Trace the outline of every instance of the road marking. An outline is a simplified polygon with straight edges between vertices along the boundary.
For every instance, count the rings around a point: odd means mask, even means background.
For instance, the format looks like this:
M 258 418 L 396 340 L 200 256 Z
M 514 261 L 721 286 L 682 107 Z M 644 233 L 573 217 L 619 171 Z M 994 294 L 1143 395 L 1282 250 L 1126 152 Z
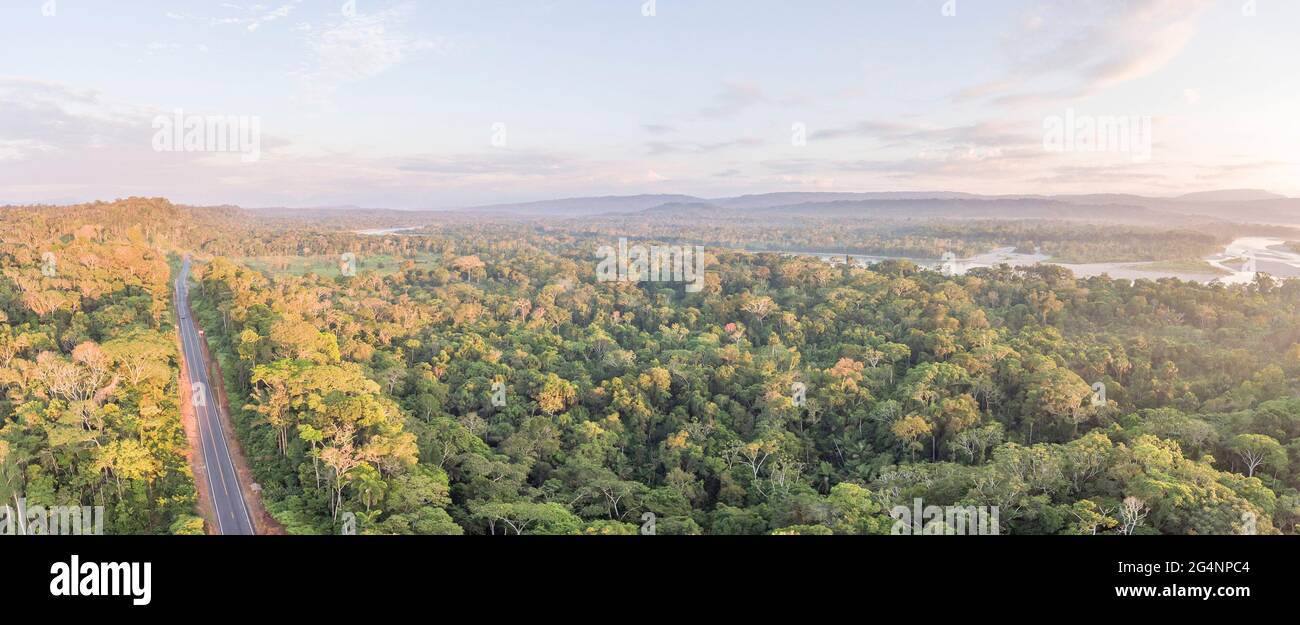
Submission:
M 215 489 L 211 474 L 212 468 L 207 456 L 207 439 L 204 435 L 203 425 L 197 414 L 197 407 L 193 405 L 193 400 L 191 394 L 191 406 L 194 410 L 196 425 L 199 435 L 201 444 L 204 468 L 209 486 L 210 498 L 217 521 L 219 534 L 225 535 L 219 505 L 216 500 Z M 195 373 L 190 362 L 189 353 L 190 349 L 185 330 L 184 319 L 178 319 L 180 335 L 182 340 L 182 355 L 185 359 L 191 383 L 191 389 L 196 381 L 193 377 Z M 180 293 L 180 283 L 178 279 L 177 286 L 178 315 L 179 317 Z
M 257 534 L 248 507 L 238 483 L 238 474 L 229 451 L 219 412 L 215 413 L 216 424 L 218 428 L 222 454 L 218 453 L 216 443 L 210 442 L 213 424 L 210 418 L 214 416 L 205 404 L 202 416 L 196 413 L 200 421 L 206 421 L 210 436 L 203 438 L 203 427 L 199 429 L 205 457 L 211 444 L 225 495 L 230 497 L 226 475 L 227 469 L 237 486 L 236 492 L 238 503 L 244 514 L 249 534 Z M 205 399 L 210 399 L 215 410 L 219 410 L 204 359 L 197 328 L 192 315 L 187 314 L 180 326 L 184 355 L 191 373 L 198 373 L 204 383 Z M 188 314 L 188 287 L 182 293 L 182 286 L 188 277 L 189 265 L 188 258 L 177 281 L 177 296 L 178 315 L 182 306 Z M 219 532 L 225 533 L 221 523 L 222 516 L 213 485 L 210 470 L 208 470 L 208 480 L 213 493 L 213 507 L 218 518 Z M 231 518 L 238 526 L 238 518 L 234 510 L 226 509 Z M 211 468 L 212 463 L 205 460 L 205 467 Z
M 198 415 L 200 406 L 196 406 L 196 416 L 199 416 L 200 420 L 207 422 L 209 434 L 209 442 L 212 438 L 211 433 L 212 431 L 210 419 L 208 419 L 208 405 L 204 404 L 201 408 L 202 416 Z M 223 492 L 229 499 L 229 491 L 224 468 L 219 466 L 218 468 L 221 481 L 223 485 Z M 203 383 L 205 395 L 205 403 L 207 400 L 207 377 L 205 372 L 201 380 L 195 380 Z M 219 463 L 220 459 L 215 443 L 212 443 L 212 449 Z M 196 341 L 193 335 L 191 330 L 190 336 L 192 340 Z

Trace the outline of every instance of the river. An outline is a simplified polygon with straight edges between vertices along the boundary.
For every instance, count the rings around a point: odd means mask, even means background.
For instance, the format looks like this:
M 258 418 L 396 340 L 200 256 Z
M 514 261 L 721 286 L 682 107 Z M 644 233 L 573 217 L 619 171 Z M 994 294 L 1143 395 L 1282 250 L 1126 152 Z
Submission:
M 1049 256 L 1039 253 L 1029 254 L 1016 252 L 1012 247 L 999 248 L 990 252 L 963 259 L 950 259 L 947 264 L 957 273 L 964 273 L 970 269 L 1000 265 L 1025 266 L 1041 263 L 1055 264 L 1069 269 L 1078 277 L 1091 277 L 1105 274 L 1113 278 L 1154 280 L 1169 277 L 1190 281 L 1208 283 L 1216 281 L 1227 284 L 1243 284 L 1253 281 L 1256 270 L 1281 278 L 1300 277 L 1300 254 L 1285 249 L 1286 240 L 1266 237 L 1243 237 L 1233 241 L 1221 252 L 1203 259 L 1209 265 L 1203 273 L 1191 269 L 1151 268 L 1147 262 L 1114 262 L 1081 264 L 1052 263 Z M 830 261 L 848 256 L 860 264 L 901 257 L 833 254 L 796 251 L 787 254 L 814 256 Z M 945 263 L 939 259 L 907 259 L 929 269 L 942 269 Z M 1252 255 L 1255 263 L 1254 272 L 1247 267 Z M 1215 273 L 1209 266 L 1224 270 L 1226 274 Z
M 378 229 L 360 230 L 354 232 L 357 234 L 368 236 L 382 236 L 392 234 L 399 234 L 405 232 L 419 230 L 421 227 L 401 227 L 397 228 Z

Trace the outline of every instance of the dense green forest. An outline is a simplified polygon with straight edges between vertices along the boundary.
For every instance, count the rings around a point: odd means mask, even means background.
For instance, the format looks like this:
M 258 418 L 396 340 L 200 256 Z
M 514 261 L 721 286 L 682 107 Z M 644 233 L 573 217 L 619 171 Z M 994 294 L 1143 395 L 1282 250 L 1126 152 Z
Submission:
M 618 215 L 542 221 L 538 227 L 545 232 L 583 234 L 605 237 L 640 237 L 755 251 L 788 251 L 895 256 L 918 259 L 937 259 L 949 251 L 962 259 L 1007 246 L 1023 253 L 1042 253 L 1061 263 L 1078 263 L 1201 259 L 1217 251 L 1243 230 L 1241 226 L 1216 224 L 1176 229 L 1049 220 L 959 220 L 875 219 L 802 215 L 795 219 L 778 216 L 711 215 L 691 212 L 683 213 Z M 1256 227 L 1253 232 L 1267 232 L 1274 228 Z M 1277 228 L 1278 232 L 1291 233 L 1289 228 Z
M 112 210 L 94 207 L 76 210 L 19 211 L 11 208 L 0 213 L 0 433 L 0 502 L 15 511 L 43 506 L 104 506 L 103 532 L 114 534 L 147 533 L 202 533 L 203 523 L 195 514 L 196 496 L 178 409 L 177 345 L 172 324 L 169 263 L 149 231 L 136 218 L 112 219 Z
M 729 252 L 710 254 L 705 291 L 688 294 L 681 284 L 595 282 L 592 241 L 585 237 L 449 225 L 436 234 L 354 243 L 362 259 L 357 276 L 269 275 L 217 257 L 200 270 L 205 322 L 227 356 L 232 386 L 248 399 L 241 422 L 276 513 L 293 531 L 331 531 L 340 510 L 355 512 L 371 532 L 635 533 L 646 512 L 655 515 L 658 533 L 889 532 L 888 508 L 921 496 L 928 504 L 999 505 L 1004 532 L 1034 533 L 1119 531 L 1123 500 L 1140 502 L 1144 519 L 1128 532 L 1232 533 L 1257 518 L 1259 532 L 1295 531 L 1300 507 L 1291 462 L 1300 450 L 1300 401 L 1291 398 L 1300 366 L 1300 285 L 1263 278 L 1247 287 L 1206 286 L 1177 281 L 1078 280 L 1056 267 L 984 270 L 950 278 L 893 260 L 867 269 L 828 266 L 813 259 Z M 423 252 L 395 271 L 367 272 L 363 247 L 419 244 Z M 790 393 L 795 381 L 807 385 L 807 403 L 798 407 Z M 1092 406 L 1094 382 L 1106 385 L 1106 405 Z M 504 383 L 506 405 L 492 405 L 495 382 Z
M 188 210 L 153 199 L 66 209 L 34 209 L 6 215 L 0 286 L 0 464 L 4 497 L 107 504 L 115 532 L 192 531 L 195 499 L 176 409 L 176 350 L 169 309 L 167 253 L 193 251 L 196 313 L 224 367 L 239 436 L 271 512 L 290 533 L 335 533 L 350 514 L 363 534 L 636 534 L 651 523 L 656 534 L 889 534 L 897 504 L 998 506 L 1002 533 L 1296 533 L 1300 528 L 1300 282 L 1260 278 L 1245 286 L 1075 277 L 1060 267 L 993 268 L 950 277 L 898 260 L 863 268 L 828 265 L 812 258 L 707 248 L 704 289 L 696 294 L 679 283 L 598 282 L 596 248 L 623 234 L 601 222 L 448 218 L 412 236 L 361 236 L 278 220 L 237 219 L 238 209 Z M 354 253 L 358 271 L 282 271 L 255 258 L 273 256 L 339 258 Z M 56 278 L 41 273 L 46 246 L 61 258 Z M 1170 233 L 1171 248 L 1200 245 L 1199 235 Z M 959 237 L 953 224 L 934 224 L 930 232 Z

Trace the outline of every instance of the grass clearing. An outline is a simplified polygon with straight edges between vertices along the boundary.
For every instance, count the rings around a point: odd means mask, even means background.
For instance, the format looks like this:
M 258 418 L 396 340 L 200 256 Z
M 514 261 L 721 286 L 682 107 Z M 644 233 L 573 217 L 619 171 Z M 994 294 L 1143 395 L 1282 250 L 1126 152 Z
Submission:
M 300 276 L 312 273 L 328 278 L 341 276 L 345 260 L 337 256 L 312 255 L 310 256 L 264 256 L 239 258 L 239 262 L 255 270 L 273 275 L 291 275 Z M 358 275 L 372 272 L 381 275 L 390 275 L 397 272 L 406 261 L 413 261 L 418 265 L 433 264 L 436 257 L 426 254 L 404 257 L 390 255 L 356 255 L 356 271 Z

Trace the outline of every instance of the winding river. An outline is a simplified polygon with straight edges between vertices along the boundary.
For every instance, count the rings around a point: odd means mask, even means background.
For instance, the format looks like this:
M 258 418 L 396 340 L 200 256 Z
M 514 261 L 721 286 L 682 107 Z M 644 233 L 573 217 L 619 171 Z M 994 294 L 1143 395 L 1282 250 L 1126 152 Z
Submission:
M 1053 263 L 1048 255 L 1018 253 L 1012 247 L 999 248 L 987 253 L 955 261 L 955 271 L 960 274 L 971 269 L 1006 264 L 1012 266 L 1026 266 L 1041 263 L 1056 264 L 1069 269 L 1078 277 L 1091 277 L 1105 274 L 1113 278 L 1128 279 L 1156 279 L 1171 277 L 1189 281 L 1208 283 L 1216 281 L 1227 284 L 1243 284 L 1253 281 L 1256 270 L 1281 278 L 1300 277 L 1300 255 L 1285 248 L 1286 240 L 1266 237 L 1243 237 L 1233 241 L 1221 252 L 1203 259 L 1208 264 L 1206 271 L 1170 269 L 1152 267 L 1147 262 L 1114 262 L 1081 264 Z M 829 261 L 842 259 L 847 255 L 795 251 L 788 254 L 814 256 Z M 856 263 L 869 263 L 897 257 L 848 254 Z M 943 261 L 936 259 L 908 259 L 930 269 L 942 269 Z M 1255 268 L 1252 272 L 1248 266 L 1253 255 Z M 1228 273 L 1222 274 L 1212 271 L 1209 265 Z

